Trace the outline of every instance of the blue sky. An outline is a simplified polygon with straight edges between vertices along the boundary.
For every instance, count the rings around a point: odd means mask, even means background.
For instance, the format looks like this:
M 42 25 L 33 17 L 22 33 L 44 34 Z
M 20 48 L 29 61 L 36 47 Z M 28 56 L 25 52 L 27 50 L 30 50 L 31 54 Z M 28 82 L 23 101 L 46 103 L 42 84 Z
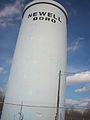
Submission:
M 74 73 L 72 74 L 68 74 L 67 77 L 66 99 L 66 102 L 71 104 L 79 104 L 80 106 L 80 102 L 82 106 L 84 105 L 88 105 L 90 100 L 90 0 L 82 0 L 84 1 L 76 0 L 58 0 L 58 2 L 62 4 L 66 9 L 68 13 L 68 56 L 67 73 Z M 22 11 L 26 4 L 30 2 L 30 0 L 0 0 L 0 89 L 3 90 L 6 88 L 7 83 L 10 71 L 10 69 L 14 52 L 17 39 L 20 27 L 21 21 Z

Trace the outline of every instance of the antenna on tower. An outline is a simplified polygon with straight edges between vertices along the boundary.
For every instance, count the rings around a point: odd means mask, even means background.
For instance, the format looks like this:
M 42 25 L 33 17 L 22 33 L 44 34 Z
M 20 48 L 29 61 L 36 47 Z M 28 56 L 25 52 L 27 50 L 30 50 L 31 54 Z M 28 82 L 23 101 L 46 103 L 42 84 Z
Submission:
M 23 102 L 21 102 L 20 112 L 18 113 L 19 115 L 19 120 L 23 120 L 23 116 L 24 117 L 22 113 Z
M 58 85 L 58 89 L 57 102 L 57 108 L 56 113 L 55 120 L 58 120 L 59 116 L 59 107 L 60 109 L 59 105 L 60 95 L 60 83 L 61 73 L 61 69 L 59 72 L 59 78 Z

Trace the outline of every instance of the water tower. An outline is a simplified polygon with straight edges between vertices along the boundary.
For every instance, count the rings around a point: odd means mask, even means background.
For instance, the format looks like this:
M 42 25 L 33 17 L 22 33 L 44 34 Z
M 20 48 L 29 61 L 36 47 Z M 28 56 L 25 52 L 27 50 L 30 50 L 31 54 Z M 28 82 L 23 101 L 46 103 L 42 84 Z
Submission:
M 24 9 L 22 22 L 17 42 L 15 51 L 12 65 L 9 79 L 6 93 L 4 107 L 3 106 L 2 116 L 1 120 L 54 120 L 64 120 L 64 115 L 65 85 L 65 75 L 62 74 L 62 71 L 66 71 L 67 55 L 67 14 L 65 10 L 62 5 L 61 5 L 55 1 L 51 0 L 37 0 L 30 2 Z

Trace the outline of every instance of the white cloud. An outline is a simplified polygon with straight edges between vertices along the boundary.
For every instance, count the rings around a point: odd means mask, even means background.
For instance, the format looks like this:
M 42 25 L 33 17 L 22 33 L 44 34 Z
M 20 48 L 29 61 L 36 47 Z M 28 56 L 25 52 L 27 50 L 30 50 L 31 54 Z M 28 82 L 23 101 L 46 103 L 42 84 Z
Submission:
M 80 37 L 75 40 L 74 41 L 71 45 L 71 46 L 68 47 L 68 52 L 73 52 L 77 51 L 80 47 L 80 41 L 86 39 L 82 37 Z
M 72 105 L 70 106 L 75 105 L 79 103 L 79 101 L 71 99 L 66 99 L 66 105 Z
M 88 107 L 90 104 L 90 99 L 77 100 L 70 99 L 66 99 L 66 103 L 65 101 L 67 107 L 69 107 L 69 108 L 73 106 L 74 108 L 78 108 L 78 110 L 83 107 L 83 109 Z
M 81 88 L 75 90 L 75 92 L 81 92 L 90 91 L 90 86 L 85 86 Z
M 0 74 L 7 74 L 9 72 L 3 68 L 5 67 L 0 66 Z
M 74 43 L 69 47 L 68 46 L 68 51 L 74 52 L 79 49 L 79 42 L 77 41 Z
M 9 65 L 13 64 L 12 63 L 12 59 L 6 59 L 6 63 Z
M 13 4 L 9 4 L 4 7 L 0 12 L 0 26 L 5 27 L 8 25 L 13 25 L 13 22 L 16 20 L 20 20 L 21 18 L 21 16 L 22 12 L 21 12 L 23 4 L 21 4 L 21 0 L 15 0 L 17 1 Z
M 67 76 L 67 80 L 66 78 L 67 84 L 72 84 L 82 82 L 90 82 L 90 71 L 84 71 L 86 72 L 82 72 L 71 75 Z
M 6 64 L 11 65 L 12 63 L 12 58 L 2 57 L 1 56 L 0 60 L 4 62 L 4 64 Z
M 4 70 L 4 68 L 2 67 L 0 67 L 0 75 Z

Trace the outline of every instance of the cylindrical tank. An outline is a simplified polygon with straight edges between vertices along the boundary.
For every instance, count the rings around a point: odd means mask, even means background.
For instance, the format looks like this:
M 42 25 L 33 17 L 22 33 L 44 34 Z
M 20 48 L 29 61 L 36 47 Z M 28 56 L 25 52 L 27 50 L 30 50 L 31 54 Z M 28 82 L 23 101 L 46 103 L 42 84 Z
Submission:
M 61 71 L 60 79 L 59 108 L 60 106 L 59 116 L 59 120 L 63 120 L 64 118 L 64 105 L 65 83 L 65 75 L 62 74 L 62 71 L 66 71 L 67 48 L 67 14 L 63 6 L 56 2 L 52 0 L 35 0 L 28 4 L 24 9 L 22 22 L 17 42 L 14 56 L 11 70 L 9 79 L 6 93 L 4 106 L 3 108 L 1 120 L 41 120 L 55 120 L 55 118 L 57 111 L 58 92 L 59 88 L 58 89 L 59 79 L 59 71 Z

